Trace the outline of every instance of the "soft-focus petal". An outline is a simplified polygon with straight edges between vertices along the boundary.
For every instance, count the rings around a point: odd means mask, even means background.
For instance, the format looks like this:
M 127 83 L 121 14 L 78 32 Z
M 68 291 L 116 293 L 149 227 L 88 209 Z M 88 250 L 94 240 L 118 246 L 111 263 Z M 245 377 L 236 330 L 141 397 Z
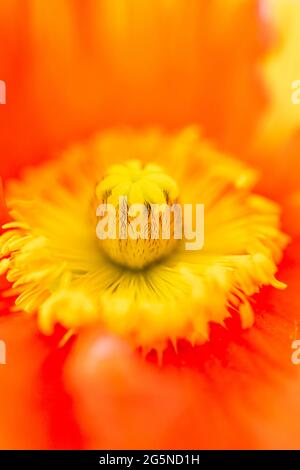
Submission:
M 262 12 L 272 27 L 273 35 L 273 43 L 261 64 L 261 75 L 268 101 L 267 105 L 258 122 L 257 130 L 247 156 L 250 163 L 262 171 L 262 176 L 260 188 L 264 193 L 278 200 L 283 200 L 291 193 L 300 188 L 300 163 L 299 159 L 300 141 L 300 107 L 294 100 L 293 95 L 299 99 L 299 88 L 293 88 L 294 82 L 298 82 L 300 78 L 300 63 L 298 51 L 300 38 L 299 25 L 300 4 L 298 0 L 266 0 L 261 3 L 263 7 Z
M 5 315 L 0 318 L 0 340 L 6 343 L 6 364 L 0 364 L 0 449 L 57 449 L 80 448 L 81 444 L 81 437 L 73 415 L 72 403 L 63 386 L 62 375 L 63 364 L 69 352 L 69 347 L 59 348 L 57 338 L 47 342 L 38 331 L 36 321 L 20 316 Z
M 0 318 L 0 339 L 6 343 L 6 365 L 0 365 L 0 445 L 0 449 L 45 448 L 51 446 L 45 423 L 45 416 L 39 404 L 40 400 L 39 377 L 40 368 L 47 354 L 47 350 L 38 336 L 35 322 L 20 317 L 5 316 Z
M 38 0 L 28 2 L 2 2 L 1 43 L 5 45 L 0 55 L 0 63 L 8 91 L 7 106 L 0 108 L 0 130 L 2 153 L 7 157 L 1 160 L 1 175 L 13 174 L 26 162 L 36 162 L 69 142 L 86 136 L 100 128 L 118 124 L 143 125 L 157 124 L 174 128 L 196 122 L 201 124 L 209 137 L 215 137 L 230 150 L 244 150 L 251 137 L 264 101 L 259 82 L 257 63 L 265 48 L 267 37 L 266 29 L 259 14 L 259 2 L 251 0 L 236 0 L 224 3 L 219 0 L 201 1 L 119 0 L 53 0 L 46 5 Z
M 262 119 L 260 133 L 260 138 L 265 145 L 274 149 L 290 139 L 295 131 L 299 130 L 300 120 L 300 108 L 292 101 L 292 96 L 296 89 L 291 85 L 296 81 L 300 80 L 300 62 L 299 53 L 300 31 L 299 26 L 300 2 L 296 0 L 269 0 L 264 1 L 265 11 L 273 28 L 277 40 L 272 51 L 265 57 L 263 68 L 263 73 L 266 89 L 269 96 L 269 105 L 265 115 Z
M 155 448 L 162 449 L 187 448 L 240 447 L 243 443 L 252 442 L 248 430 L 242 430 L 234 417 L 228 420 L 221 400 L 215 404 L 216 396 L 210 394 L 211 388 L 204 378 L 192 372 L 179 372 L 174 369 L 164 369 L 160 370 L 131 355 L 123 344 L 111 337 L 104 337 L 94 331 L 80 340 L 66 370 L 66 381 L 68 389 L 73 392 L 77 415 L 82 431 L 86 435 L 85 447 L 90 448 L 130 449 L 137 448 Z

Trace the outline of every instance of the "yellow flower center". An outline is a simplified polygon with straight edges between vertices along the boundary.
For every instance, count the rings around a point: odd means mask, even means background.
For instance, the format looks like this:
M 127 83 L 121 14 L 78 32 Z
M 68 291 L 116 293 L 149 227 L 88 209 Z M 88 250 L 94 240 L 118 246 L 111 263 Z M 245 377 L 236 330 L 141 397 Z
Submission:
M 14 309 L 28 315 L 36 315 L 40 330 L 47 335 L 52 334 L 57 323 L 63 326 L 67 337 L 87 326 L 96 323 L 102 326 L 103 331 L 118 335 L 136 347 L 142 347 L 144 351 L 151 349 L 162 350 L 169 341 L 174 343 L 181 338 L 199 344 L 209 340 L 210 323 L 224 324 L 233 311 L 240 313 L 242 327 L 251 327 L 254 318 L 250 297 L 266 284 L 281 289 L 286 286 L 275 278 L 277 267 L 288 239 L 280 230 L 280 210 L 277 205 L 252 192 L 256 174 L 244 164 L 218 152 L 201 135 L 196 128 L 188 128 L 177 134 L 169 135 L 156 130 L 147 132 L 113 131 L 99 135 L 88 144 L 70 149 L 59 159 L 28 171 L 21 180 L 10 182 L 6 190 L 6 198 L 11 217 L 0 238 L 0 274 L 5 273 L 11 287 L 7 294 L 16 297 Z M 98 210 L 99 205 L 110 206 L 120 216 L 119 196 L 125 197 L 127 209 L 141 203 L 148 209 L 145 224 L 147 228 L 155 204 L 164 207 L 157 224 L 158 237 L 121 238 L 117 228 L 116 238 L 97 237 L 99 225 L 104 224 L 105 214 Z M 181 206 L 205 204 L 205 241 L 203 250 L 190 251 L 175 237 L 164 238 L 161 234 L 164 212 L 180 199 Z M 129 232 L 133 229 L 136 215 L 134 209 L 125 218 L 125 227 Z M 99 175 L 104 175 L 100 182 Z
M 141 269 L 161 259 L 170 253 L 178 242 L 174 237 L 174 212 L 169 211 L 177 200 L 178 194 L 178 188 L 176 182 L 157 165 L 151 164 L 143 165 L 141 161 L 136 160 L 109 167 L 105 175 L 96 188 L 96 198 L 97 208 L 102 208 L 98 213 L 97 226 L 102 237 L 99 242 L 101 248 L 111 260 L 118 264 L 134 269 Z M 163 233 L 164 223 L 169 223 L 168 233 Z

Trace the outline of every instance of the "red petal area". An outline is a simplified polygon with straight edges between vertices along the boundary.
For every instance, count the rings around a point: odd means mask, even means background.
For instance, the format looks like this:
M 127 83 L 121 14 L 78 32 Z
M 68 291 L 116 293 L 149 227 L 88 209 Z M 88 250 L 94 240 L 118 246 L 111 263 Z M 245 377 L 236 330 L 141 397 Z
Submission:
M 52 450 L 57 449 L 80 449 L 82 446 L 82 439 L 74 417 L 72 399 L 65 391 L 62 372 L 65 361 L 69 354 L 72 347 L 72 341 L 70 341 L 63 347 L 58 346 L 59 340 L 62 336 L 61 331 L 57 331 L 51 342 L 52 346 L 41 368 L 38 381 L 40 393 L 39 398 L 40 405 L 47 415 L 47 427 Z
M 50 444 L 45 425 L 46 416 L 39 406 L 40 399 L 39 394 L 38 377 L 41 366 L 47 354 L 47 349 L 38 336 L 35 321 L 27 320 L 18 316 L 5 316 L 0 319 L 0 339 L 6 343 L 6 365 L 0 364 L 0 449 L 14 449 L 47 448 Z
M 298 281 L 300 273 L 300 242 L 292 244 L 280 271 L 280 279 L 289 283 L 289 288 L 285 293 L 266 288 L 255 300 L 256 325 L 248 331 L 242 331 L 237 319 L 233 319 L 226 329 L 212 328 L 212 341 L 206 345 L 194 348 L 182 343 L 177 354 L 171 348 L 164 354 L 164 365 L 161 369 L 129 354 L 125 346 L 115 339 L 104 337 L 98 332 L 90 333 L 80 339 L 70 360 L 66 373 L 68 388 L 74 395 L 77 416 L 83 432 L 86 436 L 86 447 L 117 448 L 266 448 L 300 448 L 299 436 L 300 428 L 300 367 L 292 364 L 292 341 L 300 337 L 300 306 Z
M 86 436 L 85 446 L 89 448 L 120 448 L 124 449 L 143 448 L 193 448 L 202 447 L 209 448 L 213 446 L 222 447 L 238 447 L 240 442 L 251 442 L 250 433 L 240 427 L 240 423 L 231 415 L 230 420 L 222 406 L 222 400 L 217 400 L 210 383 L 204 377 L 192 372 L 181 373 L 175 370 L 160 370 L 130 355 L 125 346 L 114 338 L 101 336 L 95 332 L 87 335 L 78 342 L 74 355 L 70 360 L 66 373 L 66 378 L 69 388 L 74 394 L 78 419 Z
M 209 396 L 215 396 L 212 416 L 220 404 L 226 412 L 229 422 L 238 421 L 241 428 L 248 429 L 250 439 L 243 440 L 242 435 L 239 444 L 240 448 L 300 448 L 299 434 L 300 430 L 300 404 L 299 400 L 300 386 L 300 366 L 293 365 L 291 359 L 293 351 L 291 347 L 293 340 L 300 339 L 300 305 L 298 281 L 300 273 L 300 240 L 291 245 L 279 272 L 279 278 L 288 284 L 288 288 L 284 293 L 267 287 L 254 299 L 255 319 L 255 326 L 248 331 L 242 332 L 237 321 L 233 320 L 228 324 L 228 331 L 217 327 L 212 329 L 211 343 L 195 349 L 183 347 L 180 352 L 181 359 L 186 366 L 197 370 L 209 385 Z M 217 446 L 216 438 L 212 434 L 210 443 L 212 447 Z M 206 402 L 207 398 L 199 395 L 199 400 Z M 221 446 L 227 448 L 226 437 Z M 229 432 L 235 432 L 236 423 Z M 167 361 L 171 363 L 171 352 Z
M 65 392 L 62 382 L 62 370 L 65 359 L 71 347 L 71 343 L 63 348 L 58 348 L 58 338 L 62 336 L 60 331 L 50 339 L 41 336 L 37 329 L 35 319 L 30 320 L 20 316 L 11 315 L 0 318 L 0 340 L 6 343 L 6 364 L 1 364 L 1 355 L 0 362 L 0 449 L 76 449 L 81 447 L 81 438 L 74 420 L 71 399 Z
M 10 218 L 6 204 L 4 194 L 2 179 L 0 177 L 0 226 L 2 226 L 2 225 L 10 220 Z

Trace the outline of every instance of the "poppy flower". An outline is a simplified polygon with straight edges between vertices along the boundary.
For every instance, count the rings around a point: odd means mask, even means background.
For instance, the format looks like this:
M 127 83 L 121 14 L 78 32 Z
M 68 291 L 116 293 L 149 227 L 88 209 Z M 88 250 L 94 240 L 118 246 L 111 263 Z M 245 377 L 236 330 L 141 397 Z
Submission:
M 3 4 L 3 18 L 27 18 L 18 25 L 19 39 L 11 35 L 10 22 L 2 32 L 12 52 L 2 59 L 11 82 L 12 103 L 8 105 L 8 119 L 2 127 L 6 155 L 16 157 L 13 163 L 3 162 L 4 186 L 2 208 L 3 231 L 0 240 L 1 301 L 0 334 L 6 345 L 7 365 L 1 365 L 0 414 L 0 448 L 82 449 L 93 448 L 298 448 L 299 372 L 291 360 L 291 344 L 298 334 L 299 310 L 297 279 L 299 272 L 299 227 L 294 219 L 298 206 L 298 178 L 293 172 L 297 143 L 294 120 L 285 136 L 269 132 L 268 123 L 276 117 L 276 72 L 290 47 L 278 46 L 281 22 L 273 16 L 275 2 L 231 1 L 226 6 L 218 0 L 190 2 L 88 1 L 84 3 L 52 0 L 49 10 L 34 0 L 25 6 Z M 158 217 L 159 236 L 129 240 L 96 238 L 98 204 L 110 204 L 119 215 L 122 195 L 130 204 L 146 204 L 147 228 L 153 215 L 151 204 L 159 204 L 170 209 L 175 203 L 196 205 L 201 202 L 205 208 L 205 237 L 203 250 L 185 250 L 188 239 L 162 238 L 162 217 Z M 279 160 L 286 149 L 290 149 L 288 171 L 279 178 Z M 276 164 L 273 181 L 270 176 L 272 161 Z M 23 120 L 15 113 L 21 102 Z M 271 16 L 266 17 L 266 6 L 270 7 Z M 12 90 L 18 90 L 19 104 Z

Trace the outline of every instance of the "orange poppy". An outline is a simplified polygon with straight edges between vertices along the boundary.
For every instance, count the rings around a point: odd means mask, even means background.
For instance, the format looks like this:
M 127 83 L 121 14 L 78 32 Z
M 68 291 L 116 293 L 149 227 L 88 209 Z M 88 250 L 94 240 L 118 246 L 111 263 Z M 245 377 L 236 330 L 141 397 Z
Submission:
M 297 110 L 287 106 L 284 110 L 289 117 L 283 129 L 279 120 L 283 99 L 277 84 L 296 47 L 295 5 L 289 2 L 228 0 L 194 1 L 86 0 L 53 0 L 47 7 L 37 0 L 27 2 L 3 1 L 0 7 L 1 68 L 7 87 L 7 105 L 0 106 L 1 168 L 4 183 L 1 212 L 4 227 L 0 242 L 1 300 L 0 337 L 5 343 L 7 364 L 0 366 L 0 447 L 17 449 L 158 448 L 247 449 L 298 448 L 299 370 L 291 361 L 293 340 L 298 339 L 299 305 L 297 283 L 299 272 L 299 223 L 294 219 L 299 205 Z M 163 203 L 170 206 L 174 201 L 205 203 L 205 246 L 201 252 L 186 252 L 175 239 L 170 245 L 160 237 L 154 245 L 149 239 L 135 245 L 97 241 L 95 233 L 94 203 L 113 202 L 124 192 L 132 202 Z

